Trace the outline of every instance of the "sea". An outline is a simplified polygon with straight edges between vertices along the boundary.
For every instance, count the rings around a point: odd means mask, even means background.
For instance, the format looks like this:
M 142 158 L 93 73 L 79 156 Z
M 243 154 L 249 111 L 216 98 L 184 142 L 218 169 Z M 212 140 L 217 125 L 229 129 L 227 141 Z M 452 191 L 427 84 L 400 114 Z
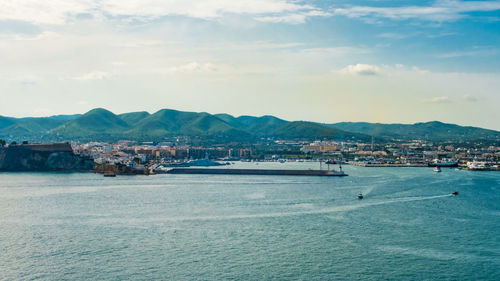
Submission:
M 500 280 L 500 172 L 475 172 L 443 167 L 442 173 L 435 173 L 432 168 L 412 168 L 362 167 L 343 165 L 343 170 L 350 176 L 342 177 L 231 175 L 182 175 L 120 176 L 105 179 L 101 174 L 85 173 L 0 173 L 0 280 Z M 319 169 L 319 164 L 314 162 L 274 163 L 251 162 L 233 164 L 241 168 Z M 450 194 L 455 191 L 460 192 L 456 197 Z M 363 199 L 356 198 L 359 193 L 364 195 Z

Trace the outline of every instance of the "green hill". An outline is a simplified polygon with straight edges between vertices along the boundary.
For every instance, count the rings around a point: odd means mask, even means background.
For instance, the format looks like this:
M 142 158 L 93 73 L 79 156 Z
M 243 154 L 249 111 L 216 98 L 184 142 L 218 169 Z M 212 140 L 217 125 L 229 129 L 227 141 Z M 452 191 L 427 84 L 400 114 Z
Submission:
M 185 112 L 167 109 L 164 109 L 146 117 L 135 124 L 135 128 L 127 132 L 127 135 L 133 136 L 136 135 L 156 137 L 163 136 L 177 136 L 181 135 L 192 136 L 208 136 L 223 135 L 234 136 L 238 134 L 238 130 L 224 121 L 210 114 L 206 113 Z
M 109 136 L 111 135 L 120 134 L 124 131 L 130 128 L 130 125 L 111 112 L 102 108 L 98 108 L 90 111 L 50 131 L 53 134 L 63 136 L 68 138 L 89 137 Z
M 276 131 L 280 130 L 282 126 L 290 122 L 268 115 L 260 117 L 246 116 L 234 117 L 230 115 L 226 114 L 217 114 L 216 117 L 223 120 L 227 123 L 234 127 L 247 132 L 254 135 L 262 137 L 269 136 L 274 136 Z
M 150 115 L 149 113 L 145 111 L 140 111 L 142 112 L 134 112 L 128 113 L 120 114 L 117 116 L 128 124 L 134 126 L 139 122 Z
M 8 127 L 16 123 L 16 119 L 15 118 L 0 116 L 0 130 Z
M 305 135 L 315 139 L 324 138 L 335 139 L 339 140 L 352 139 L 362 140 L 366 141 L 371 137 L 361 134 L 348 132 L 341 130 L 337 129 L 333 129 L 316 123 L 303 121 L 296 121 L 287 123 L 277 129 L 274 133 L 278 136 L 284 138 L 299 138 Z
M 47 118 L 58 120 L 67 121 L 69 121 L 75 119 L 81 116 L 81 114 L 74 114 L 72 115 L 54 115 Z
M 271 116 L 264 116 L 260 117 L 246 116 L 234 117 L 227 114 L 220 114 L 214 115 L 207 113 L 187 112 L 168 109 L 164 109 L 152 114 L 145 112 L 135 112 L 116 115 L 104 109 L 97 108 L 53 128 L 54 120 L 47 124 L 50 133 L 60 139 L 103 140 L 131 139 L 142 140 L 158 140 L 165 137 L 180 136 L 189 136 L 202 140 L 214 139 L 230 141 L 250 141 L 255 138 L 268 137 L 275 138 L 310 139 L 323 138 L 350 139 L 366 139 L 369 137 L 358 134 L 354 134 L 315 123 L 302 121 L 296 122 L 291 122 Z M 12 131 L 15 135 L 24 134 L 30 131 Z
M 150 114 L 146 112 L 134 112 L 117 115 L 105 109 L 98 108 L 81 115 L 59 115 L 42 118 L 20 118 L 0 117 L 0 138 L 15 140 L 51 141 L 78 140 L 86 141 L 90 140 L 113 141 L 120 139 L 147 140 L 161 140 L 166 137 L 183 136 L 190 136 L 199 143 L 206 140 L 227 141 L 241 141 L 250 142 L 262 138 L 305 139 L 310 140 L 326 138 L 336 140 L 351 140 L 370 141 L 372 136 L 378 139 L 399 139 L 403 140 L 420 139 L 436 141 L 486 140 L 500 141 L 500 132 L 473 127 L 466 127 L 438 122 L 431 122 L 411 124 L 384 124 L 360 122 L 345 122 L 333 124 L 322 124 L 304 121 L 288 121 L 269 115 L 259 117 L 249 116 L 234 117 L 228 114 L 216 114 L 188 112 L 166 109 Z
M 476 127 L 462 126 L 435 121 L 431 122 L 410 124 L 387 124 L 360 122 L 344 122 L 332 124 L 328 124 L 327 126 L 347 131 L 365 134 L 377 137 L 389 139 L 402 139 L 407 140 L 418 139 L 436 141 L 480 140 L 500 140 L 500 132 Z
M 298 121 L 290 122 L 273 116 L 267 115 L 259 117 L 247 116 L 234 117 L 227 114 L 217 114 L 216 116 L 237 128 L 259 137 L 273 137 L 293 139 L 301 138 L 312 139 L 324 138 L 337 139 L 350 139 L 354 138 L 360 140 L 365 140 L 371 137 L 362 134 L 352 133 L 322 125 L 314 122 Z
M 14 135 L 26 136 L 32 134 L 40 134 L 45 133 L 50 130 L 55 128 L 67 122 L 63 120 L 53 119 L 49 117 L 44 117 L 42 118 L 35 118 L 29 119 L 23 122 L 19 122 L 1 130 L 2 132 L 0 134 L 4 134 L 8 133 Z

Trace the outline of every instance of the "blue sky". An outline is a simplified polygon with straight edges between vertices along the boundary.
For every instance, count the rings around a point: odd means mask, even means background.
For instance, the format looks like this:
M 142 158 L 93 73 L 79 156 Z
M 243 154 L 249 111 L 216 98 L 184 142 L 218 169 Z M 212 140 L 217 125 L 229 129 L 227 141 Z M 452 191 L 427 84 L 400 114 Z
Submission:
M 362 1 L 224 0 L 110 0 L 88 1 L 73 0 L 23 1 L 0 0 L 0 115 L 15 116 L 43 116 L 65 113 L 81 113 L 95 107 L 105 107 L 117 113 L 144 110 L 152 112 L 162 108 L 242 115 L 259 115 L 270 114 L 291 120 L 308 120 L 324 122 L 359 121 L 394 123 L 409 123 L 434 120 L 500 129 L 500 69 L 500 1 L 467 1 L 449 0 L 427 1 Z

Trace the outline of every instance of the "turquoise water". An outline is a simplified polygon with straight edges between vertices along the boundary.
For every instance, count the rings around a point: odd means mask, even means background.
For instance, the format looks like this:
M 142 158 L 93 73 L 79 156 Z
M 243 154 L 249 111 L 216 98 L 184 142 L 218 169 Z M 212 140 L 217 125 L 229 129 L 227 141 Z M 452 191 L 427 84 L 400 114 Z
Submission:
M 348 177 L 245 176 L 229 175 L 173 175 L 104 177 L 95 174 L 19 173 L 0 173 L 0 280 L 61 280 L 68 279 L 119 280 L 427 280 L 500 280 L 500 172 L 473 172 L 444 169 L 439 175 L 428 168 L 368 168 L 345 166 Z M 276 164 L 258 164 L 258 166 L 297 167 L 311 167 L 311 163 Z M 355 198 L 360 192 L 366 196 L 362 201 Z M 450 196 L 451 191 L 460 191 L 459 196 Z

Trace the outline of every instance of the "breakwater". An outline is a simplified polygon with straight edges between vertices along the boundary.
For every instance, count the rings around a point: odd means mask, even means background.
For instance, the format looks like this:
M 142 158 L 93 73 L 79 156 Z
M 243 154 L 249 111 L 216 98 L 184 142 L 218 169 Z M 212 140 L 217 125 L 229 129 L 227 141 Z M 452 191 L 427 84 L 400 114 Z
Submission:
M 174 168 L 167 171 L 166 173 L 173 174 L 224 174 L 247 175 L 286 175 L 309 176 L 346 176 L 348 175 L 341 171 L 323 170 L 302 170 L 260 169 L 224 169 L 202 168 Z

